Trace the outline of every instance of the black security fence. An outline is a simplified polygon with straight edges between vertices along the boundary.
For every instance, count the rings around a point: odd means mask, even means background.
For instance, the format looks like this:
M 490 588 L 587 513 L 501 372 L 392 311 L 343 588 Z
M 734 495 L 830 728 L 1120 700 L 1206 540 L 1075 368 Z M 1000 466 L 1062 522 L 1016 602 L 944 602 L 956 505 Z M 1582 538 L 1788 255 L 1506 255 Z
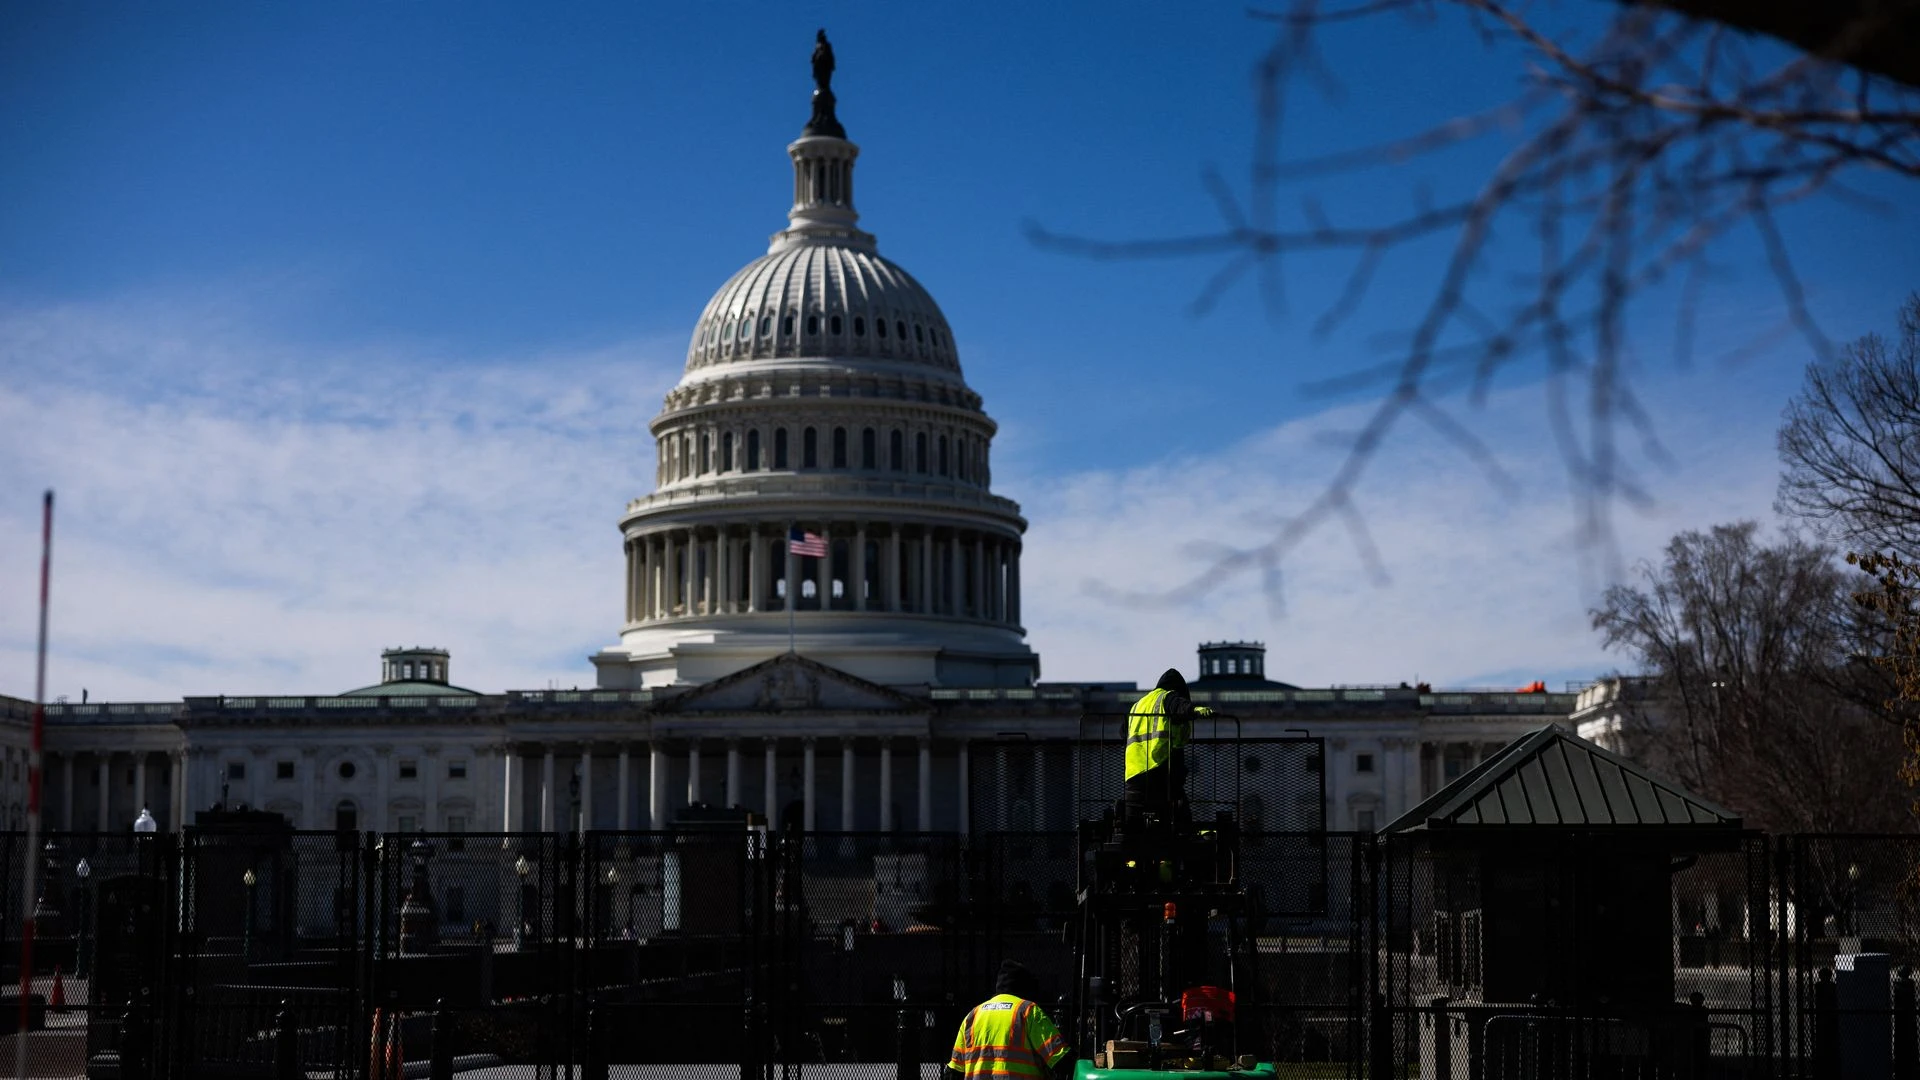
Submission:
M 37 1076 L 398 1078 L 431 1067 L 479 1076 L 554 1075 L 871 1076 L 943 1061 L 960 1016 L 989 993 L 1001 958 L 1018 957 L 1040 976 L 1043 1000 L 1070 1030 L 1075 1003 L 1080 837 L 1064 830 L 945 834 L 769 832 L 744 825 L 659 832 L 371 834 L 237 829 L 150 835 L 54 833 L 31 851 L 21 833 L 0 833 L 0 868 L 17 884 L 29 857 L 41 860 L 41 892 L 23 913 L 16 889 L 6 890 L 0 978 L 18 985 L 20 916 L 39 924 L 29 1009 Z M 1910 966 L 1920 959 L 1920 837 L 1705 835 L 1652 848 L 1602 832 L 1559 831 L 1545 844 L 1516 833 L 1464 847 L 1433 836 L 1253 830 L 1238 837 L 1235 870 L 1248 902 L 1244 919 L 1206 923 L 1209 953 L 1237 956 L 1238 1046 L 1294 1077 L 1920 1077 L 1920 1037 Z

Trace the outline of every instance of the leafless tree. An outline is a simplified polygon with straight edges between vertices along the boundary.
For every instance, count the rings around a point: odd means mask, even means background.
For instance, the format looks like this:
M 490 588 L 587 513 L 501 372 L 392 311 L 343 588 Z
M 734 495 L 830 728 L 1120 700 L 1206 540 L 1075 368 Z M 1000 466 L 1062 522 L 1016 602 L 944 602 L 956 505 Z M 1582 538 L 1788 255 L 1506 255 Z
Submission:
M 1912 829 L 1907 793 L 1895 767 L 1902 747 L 1900 726 L 1883 708 L 1889 696 L 1883 672 L 1857 659 L 1881 631 L 1851 600 L 1852 583 L 1831 549 L 1788 534 L 1771 544 L 1760 543 L 1752 521 L 1674 536 L 1660 565 L 1639 567 L 1640 584 L 1610 587 L 1591 619 L 1609 647 L 1627 653 L 1648 676 L 1647 692 L 1627 725 L 1632 752 L 1674 776 L 1679 782 L 1739 812 L 1754 826 L 1783 831 L 1887 831 Z
M 1666 458 L 1625 366 L 1630 308 L 1653 289 L 1679 289 L 1673 353 L 1684 360 L 1692 351 L 1691 312 L 1712 276 L 1715 247 L 1738 229 L 1757 235 L 1787 311 L 1787 326 L 1763 328 L 1760 342 L 1796 329 L 1822 358 L 1829 346 L 1809 313 L 1775 214 L 1815 196 L 1849 197 L 1849 179 L 1871 171 L 1920 180 L 1920 1 L 1675 0 L 1618 5 L 1598 39 L 1582 45 L 1535 20 L 1547 8 L 1506 0 L 1292 0 L 1278 10 L 1253 12 L 1274 34 L 1257 67 L 1255 154 L 1244 186 L 1210 173 L 1205 182 L 1222 219 L 1216 231 L 1158 239 L 1101 239 L 1034 228 L 1040 243 L 1097 258 L 1201 257 L 1220 264 L 1194 302 L 1201 311 L 1249 274 L 1277 308 L 1286 258 L 1308 252 L 1346 252 L 1353 258 L 1344 291 L 1315 325 L 1323 334 L 1352 315 L 1384 261 L 1436 237 L 1450 244 L 1428 300 L 1384 361 L 1332 385 L 1378 387 L 1381 396 L 1314 500 L 1253 543 L 1210 556 L 1196 578 L 1158 595 L 1179 598 L 1252 570 L 1275 582 L 1280 561 L 1304 536 L 1334 521 L 1352 529 L 1363 557 L 1374 561 L 1355 493 L 1388 434 L 1406 419 L 1432 426 L 1504 488 L 1509 482 L 1460 413 L 1483 403 L 1496 375 L 1524 362 L 1540 369 L 1558 455 L 1577 495 L 1578 535 L 1611 569 L 1614 508 L 1648 501 L 1640 470 Z M 1451 18 L 1470 20 L 1502 57 L 1519 52 L 1526 68 L 1515 97 L 1500 107 L 1319 159 L 1289 159 L 1283 135 L 1302 78 L 1324 90 L 1339 86 L 1318 47 L 1328 33 L 1369 32 L 1376 20 Z M 1499 161 L 1469 192 L 1440 200 L 1411 191 L 1405 209 L 1359 220 L 1335 221 L 1307 191 L 1296 214 L 1283 213 L 1282 199 L 1299 184 L 1376 168 L 1395 168 L 1482 139 L 1505 141 Z M 1507 234 L 1527 236 L 1532 265 L 1497 265 Z
M 1815 523 L 1830 540 L 1865 553 L 1890 553 L 1910 560 L 1920 553 L 1920 296 L 1918 292 L 1901 308 L 1899 340 L 1891 343 L 1873 334 L 1845 346 L 1834 359 L 1809 365 L 1802 393 L 1790 403 L 1777 441 L 1784 466 L 1776 508 Z

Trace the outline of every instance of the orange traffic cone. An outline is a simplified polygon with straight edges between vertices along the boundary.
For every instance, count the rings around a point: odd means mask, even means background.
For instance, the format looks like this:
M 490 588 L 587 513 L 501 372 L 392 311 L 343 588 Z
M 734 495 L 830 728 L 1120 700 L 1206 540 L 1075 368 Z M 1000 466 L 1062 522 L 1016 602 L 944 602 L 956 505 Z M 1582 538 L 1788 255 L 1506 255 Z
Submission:
M 48 1007 L 49 1011 L 62 1012 L 66 1011 L 66 998 L 61 967 L 57 965 Z

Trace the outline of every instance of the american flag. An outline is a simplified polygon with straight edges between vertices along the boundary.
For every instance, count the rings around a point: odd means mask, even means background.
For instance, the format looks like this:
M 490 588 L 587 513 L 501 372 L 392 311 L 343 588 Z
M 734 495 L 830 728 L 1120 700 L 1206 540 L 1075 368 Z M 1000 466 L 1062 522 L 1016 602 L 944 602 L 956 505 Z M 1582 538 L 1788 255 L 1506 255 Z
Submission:
M 804 531 L 798 527 L 792 527 L 789 534 L 789 549 L 792 554 L 805 557 L 825 558 L 828 554 L 827 542 L 821 535 L 808 531 Z

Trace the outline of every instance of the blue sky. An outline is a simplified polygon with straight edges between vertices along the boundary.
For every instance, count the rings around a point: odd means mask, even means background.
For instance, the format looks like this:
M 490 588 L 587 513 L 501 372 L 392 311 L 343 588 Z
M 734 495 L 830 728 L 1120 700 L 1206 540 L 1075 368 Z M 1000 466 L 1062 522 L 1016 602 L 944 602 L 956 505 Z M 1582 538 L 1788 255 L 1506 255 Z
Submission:
M 1333 466 L 1323 434 L 1350 426 L 1365 397 L 1304 393 L 1311 381 L 1372 364 L 1432 289 L 1434 249 L 1392 262 L 1347 328 L 1321 341 L 1308 328 L 1338 289 L 1344 259 L 1302 259 L 1288 266 L 1289 309 L 1276 316 L 1244 285 L 1203 318 L 1186 311 L 1217 262 L 1090 262 L 1034 247 L 1026 223 L 1121 238 L 1177 234 L 1217 225 L 1199 171 L 1245 177 L 1252 143 L 1251 69 L 1269 35 L 1235 6 L 748 4 L 80 5 L 25 3 L 0 10 L 0 385 L 0 693 L 31 692 L 33 516 L 43 486 L 62 498 L 51 692 L 128 699 L 216 692 L 328 692 L 370 681 L 378 647 L 416 641 L 453 648 L 457 677 L 484 690 L 588 681 L 587 653 L 614 640 L 619 600 L 618 509 L 653 476 L 645 425 L 678 372 L 691 323 L 710 293 L 781 225 L 790 183 L 783 147 L 806 119 L 811 32 L 826 25 L 838 49 L 840 116 L 862 149 L 857 196 L 865 227 L 943 303 L 970 379 L 1000 424 L 995 483 L 1030 515 L 1026 614 L 1048 678 L 1145 679 L 1203 638 L 1262 637 L 1279 677 L 1312 684 L 1427 678 L 1456 684 L 1589 677 L 1612 665 L 1584 624 L 1593 593 L 1528 374 L 1518 371 L 1471 422 L 1523 479 L 1518 499 L 1503 500 L 1447 450 L 1410 431 L 1362 496 L 1392 581 L 1368 583 L 1343 536 L 1308 546 L 1289 570 L 1286 613 L 1277 615 L 1249 582 L 1137 617 L 1094 594 L 1089 578 L 1150 586 L 1176 580 L 1198 542 L 1250 543 L 1274 516 L 1301 505 Z M 1674 529 L 1771 514 L 1773 428 L 1807 357 L 1799 340 L 1779 336 L 1732 370 L 1707 359 L 1676 371 L 1658 296 L 1634 333 L 1641 383 L 1679 464 L 1650 474 L 1658 504 L 1619 525 L 1624 555 L 1649 557 Z M 1344 94 L 1294 111 L 1287 146 L 1298 157 L 1349 146 L 1503 100 L 1521 69 L 1445 20 L 1373 23 L 1326 43 Z M 1901 298 L 1920 284 L 1920 231 L 1913 218 L 1816 200 L 1783 221 L 1817 314 L 1836 340 L 1889 329 Z M 1782 319 L 1755 244 L 1736 238 L 1701 314 L 1701 357 L 1733 351 Z M 1394 170 L 1302 184 L 1340 217 L 1408 203 L 1417 184 L 1454 191 L 1483 174 L 1497 144 Z M 1860 186 L 1899 206 L 1911 193 L 1867 177 Z

